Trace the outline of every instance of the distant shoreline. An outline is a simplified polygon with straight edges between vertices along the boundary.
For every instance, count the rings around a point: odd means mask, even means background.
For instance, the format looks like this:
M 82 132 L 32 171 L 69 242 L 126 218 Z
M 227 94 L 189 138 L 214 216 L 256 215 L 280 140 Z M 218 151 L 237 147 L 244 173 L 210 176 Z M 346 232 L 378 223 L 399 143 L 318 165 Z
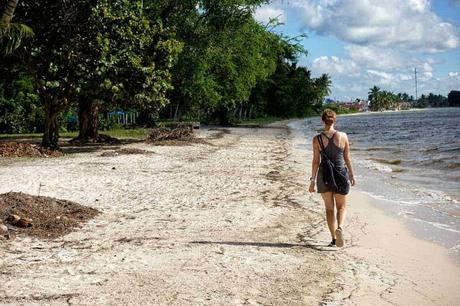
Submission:
M 337 116 L 349 116 L 364 115 L 368 114 L 368 115 L 372 114 L 389 113 L 409 112 L 413 112 L 426 111 L 431 110 L 429 111 L 435 110 L 448 109 L 453 108 L 451 109 L 456 109 L 459 107 L 440 107 L 438 108 L 416 108 L 404 110 L 391 110 L 377 111 L 373 111 L 359 112 L 347 114 L 340 114 Z

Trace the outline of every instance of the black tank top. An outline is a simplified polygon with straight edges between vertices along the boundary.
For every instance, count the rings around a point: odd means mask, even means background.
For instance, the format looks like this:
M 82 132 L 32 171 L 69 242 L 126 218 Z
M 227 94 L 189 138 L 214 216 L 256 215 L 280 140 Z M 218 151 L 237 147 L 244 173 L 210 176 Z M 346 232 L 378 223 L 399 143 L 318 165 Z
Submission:
M 327 137 L 324 133 L 320 133 L 323 135 L 328 139 L 328 143 L 325 147 L 324 150 L 328 157 L 334 164 L 336 168 L 340 169 L 345 168 L 345 164 L 343 154 L 343 149 L 337 146 L 334 142 L 334 138 L 337 132 L 334 132 L 334 133 L 331 138 Z

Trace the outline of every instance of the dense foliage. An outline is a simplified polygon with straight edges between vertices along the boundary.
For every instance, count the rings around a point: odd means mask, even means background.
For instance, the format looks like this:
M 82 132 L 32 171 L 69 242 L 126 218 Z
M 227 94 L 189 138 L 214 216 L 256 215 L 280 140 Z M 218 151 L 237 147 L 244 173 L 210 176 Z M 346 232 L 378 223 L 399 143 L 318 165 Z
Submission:
M 411 107 L 418 108 L 437 107 L 460 106 L 460 103 L 456 105 L 455 102 L 450 102 L 446 96 L 429 93 L 428 95 L 422 94 L 417 100 L 412 96 L 410 96 L 406 93 L 400 93 L 396 94 L 389 91 L 381 90 L 379 87 L 375 86 L 370 88 L 368 97 L 369 101 L 369 109 L 377 111 L 392 109 L 403 109 Z M 451 91 L 448 96 L 453 96 L 456 91 Z
M 448 105 L 452 107 L 460 107 L 460 91 L 451 91 L 448 95 Z
M 328 94 L 331 81 L 327 75 L 312 79 L 309 69 L 297 65 L 298 56 L 307 52 L 300 47 L 299 40 L 281 36 L 271 31 L 273 24 L 261 25 L 253 19 L 254 8 L 268 1 L 260 0 L 148 0 L 141 1 L 119 0 L 77 0 L 73 1 L 55 0 L 28 1 L 2 0 L 0 4 L 7 16 L 6 20 L 20 30 L 14 38 L 13 32 L 0 31 L 0 45 L 3 49 L 0 70 L 0 132 L 44 132 L 43 145 L 57 148 L 63 113 L 75 109 L 79 117 L 79 141 L 98 141 L 100 114 L 116 109 L 132 110 L 140 113 L 145 123 L 154 124 L 159 118 L 190 119 L 227 124 L 236 120 L 265 116 L 288 117 L 300 117 L 320 111 L 323 98 Z

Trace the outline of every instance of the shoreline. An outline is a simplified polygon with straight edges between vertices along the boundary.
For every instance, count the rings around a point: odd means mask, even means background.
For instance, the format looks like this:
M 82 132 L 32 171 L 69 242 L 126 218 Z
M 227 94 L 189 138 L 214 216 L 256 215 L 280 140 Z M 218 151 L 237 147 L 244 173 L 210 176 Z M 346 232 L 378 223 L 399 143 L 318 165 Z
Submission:
M 367 115 L 375 114 L 388 113 L 409 112 L 414 112 L 430 110 L 437 109 L 456 108 L 454 107 L 443 107 L 441 108 L 418 108 L 395 110 L 374 111 L 364 111 L 346 114 L 337 114 L 337 116 L 348 116 Z

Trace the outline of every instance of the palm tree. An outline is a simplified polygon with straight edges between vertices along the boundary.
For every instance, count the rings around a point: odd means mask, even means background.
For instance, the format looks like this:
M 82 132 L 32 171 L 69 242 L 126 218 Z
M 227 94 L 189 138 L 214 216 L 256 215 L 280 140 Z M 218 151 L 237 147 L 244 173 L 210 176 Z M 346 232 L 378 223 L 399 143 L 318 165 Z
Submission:
M 34 33 L 28 26 L 22 24 L 10 23 L 14 16 L 14 12 L 18 4 L 19 0 L 9 0 L 3 12 L 0 22 L 0 48 L 6 55 L 10 54 L 21 45 L 23 39 L 32 37 Z
M 368 93 L 368 98 L 370 105 L 369 105 L 371 109 L 375 110 L 379 110 L 381 107 L 380 103 L 381 97 L 381 93 L 380 88 L 374 85 L 374 87 L 370 89 L 370 90 Z
M 323 99 L 331 93 L 332 80 L 328 74 L 322 74 L 320 77 L 315 79 L 314 82 L 314 96 L 315 102 L 314 107 L 318 112 L 321 108 Z
M 327 96 L 331 93 L 332 80 L 328 74 L 322 74 L 321 76 L 314 81 L 316 97 L 317 97 L 318 102 L 325 98 Z
M 375 98 L 377 97 L 380 92 L 380 88 L 374 85 L 374 87 L 370 89 L 369 93 L 368 91 L 369 96 L 368 97 L 369 101 L 371 101 Z
M 3 12 L 1 22 L 6 24 L 11 23 L 12 17 L 13 19 L 14 12 L 16 8 L 19 1 L 20 0 L 9 0 Z

